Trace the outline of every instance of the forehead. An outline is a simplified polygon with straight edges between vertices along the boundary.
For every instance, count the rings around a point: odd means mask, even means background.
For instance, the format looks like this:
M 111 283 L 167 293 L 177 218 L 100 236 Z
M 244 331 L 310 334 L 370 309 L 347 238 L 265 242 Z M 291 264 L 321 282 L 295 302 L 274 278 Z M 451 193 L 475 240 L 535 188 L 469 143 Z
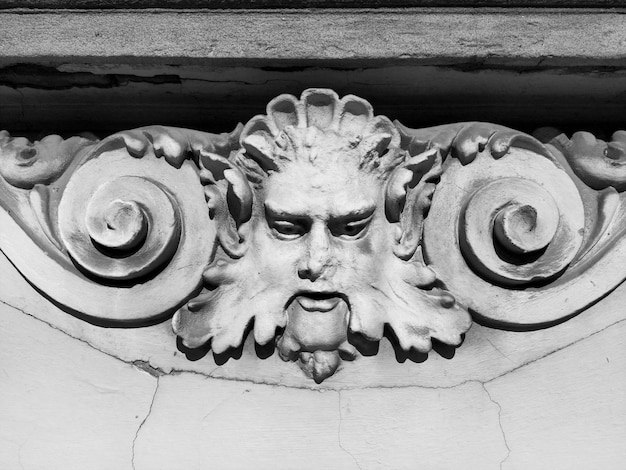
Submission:
M 371 174 L 359 170 L 356 164 L 343 164 L 332 161 L 325 165 L 321 163 L 299 162 L 288 165 L 284 171 L 272 175 L 265 181 L 265 204 L 274 211 L 296 215 L 308 215 L 320 217 L 337 216 L 363 212 L 374 207 L 381 197 L 382 181 Z

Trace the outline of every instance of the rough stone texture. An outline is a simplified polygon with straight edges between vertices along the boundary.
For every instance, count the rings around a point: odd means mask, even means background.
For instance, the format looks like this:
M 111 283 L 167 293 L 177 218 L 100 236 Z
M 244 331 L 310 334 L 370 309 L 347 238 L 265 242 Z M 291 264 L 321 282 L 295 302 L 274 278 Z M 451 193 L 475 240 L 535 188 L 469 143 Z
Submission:
M 125 12 L 40 13 L 35 15 L 9 12 L 0 14 L 0 63 L 33 62 L 53 64 L 83 60 L 93 64 L 112 62 L 186 64 L 247 64 L 264 65 L 297 59 L 299 64 L 316 61 L 337 61 L 341 64 L 352 63 L 443 63 L 474 62 L 544 65 L 625 65 L 626 17 L 619 12 L 541 11 L 515 10 L 475 12 L 470 10 L 450 11 L 416 9 L 352 11 L 319 10 L 307 12 L 285 11 L 146 12 L 140 14 Z
M 55 9 L 59 8 L 96 9 L 167 8 L 171 9 L 196 8 L 210 9 L 223 8 L 234 8 L 238 9 L 255 8 L 382 8 L 399 7 L 541 7 L 580 8 L 584 7 L 609 8 L 622 6 L 619 0 L 442 0 L 69 0 L 0 0 L 0 8 L 24 8 Z

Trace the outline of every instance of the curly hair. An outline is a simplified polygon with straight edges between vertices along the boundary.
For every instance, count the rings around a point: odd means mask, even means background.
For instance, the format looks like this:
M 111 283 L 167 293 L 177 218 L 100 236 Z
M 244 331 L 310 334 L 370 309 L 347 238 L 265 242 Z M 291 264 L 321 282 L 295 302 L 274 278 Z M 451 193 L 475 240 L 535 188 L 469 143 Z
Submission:
M 280 172 L 289 164 L 296 162 L 307 162 L 313 165 L 333 159 L 342 164 L 356 164 L 361 171 L 374 174 L 384 180 L 390 172 L 405 160 L 406 154 L 400 147 L 400 133 L 387 117 L 373 115 L 372 106 L 363 99 L 350 95 L 340 99 L 332 90 L 312 89 L 304 92 L 299 100 L 291 95 L 281 95 L 270 102 L 267 107 L 267 114 L 255 116 L 245 125 L 240 138 L 241 148 L 234 156 L 233 161 L 243 171 L 250 182 L 258 186 L 273 172 Z

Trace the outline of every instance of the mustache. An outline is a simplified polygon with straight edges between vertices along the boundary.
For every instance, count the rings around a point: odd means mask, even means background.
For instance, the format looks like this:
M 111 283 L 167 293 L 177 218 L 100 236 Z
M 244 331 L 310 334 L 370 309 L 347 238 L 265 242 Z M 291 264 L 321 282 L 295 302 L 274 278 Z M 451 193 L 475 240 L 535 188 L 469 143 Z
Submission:
M 173 329 L 187 348 L 198 348 L 210 341 L 212 350 L 218 354 L 240 345 L 250 324 L 254 321 L 253 333 L 255 341 L 262 346 L 274 341 L 279 331 L 288 325 L 288 308 L 300 296 L 317 302 L 339 297 L 349 309 L 348 331 L 361 334 L 367 339 L 377 341 L 382 339 L 385 325 L 389 325 L 400 341 L 401 347 L 406 350 L 413 348 L 425 353 L 432 348 L 431 337 L 451 345 L 460 345 L 462 335 L 472 324 L 466 309 L 460 307 L 445 289 L 433 286 L 429 268 L 418 262 L 406 262 L 391 256 L 380 270 L 381 275 L 374 281 L 354 275 L 348 282 L 329 282 L 303 287 L 296 278 L 293 283 L 279 282 L 271 274 L 257 266 L 250 257 L 214 264 L 204 275 L 213 278 L 213 287 L 203 289 L 202 294 L 175 313 L 172 322 Z
M 290 296 L 285 304 L 284 308 L 286 309 L 299 297 L 304 297 L 309 298 L 313 300 L 328 300 L 336 298 L 343 300 L 348 306 L 348 308 L 351 308 L 350 300 L 348 295 L 342 292 L 338 291 L 324 291 L 324 292 L 305 290 L 297 290 L 294 294 Z

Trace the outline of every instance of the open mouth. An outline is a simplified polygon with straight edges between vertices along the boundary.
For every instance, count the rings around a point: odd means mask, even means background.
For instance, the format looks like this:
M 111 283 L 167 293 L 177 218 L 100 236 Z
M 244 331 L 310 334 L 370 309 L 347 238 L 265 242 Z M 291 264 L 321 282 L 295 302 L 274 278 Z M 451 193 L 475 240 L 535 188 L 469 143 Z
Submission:
M 327 312 L 332 310 L 343 300 L 343 296 L 336 292 L 326 293 L 319 293 L 308 292 L 304 293 L 301 293 L 296 296 L 295 300 L 299 303 L 303 310 L 311 312 Z

